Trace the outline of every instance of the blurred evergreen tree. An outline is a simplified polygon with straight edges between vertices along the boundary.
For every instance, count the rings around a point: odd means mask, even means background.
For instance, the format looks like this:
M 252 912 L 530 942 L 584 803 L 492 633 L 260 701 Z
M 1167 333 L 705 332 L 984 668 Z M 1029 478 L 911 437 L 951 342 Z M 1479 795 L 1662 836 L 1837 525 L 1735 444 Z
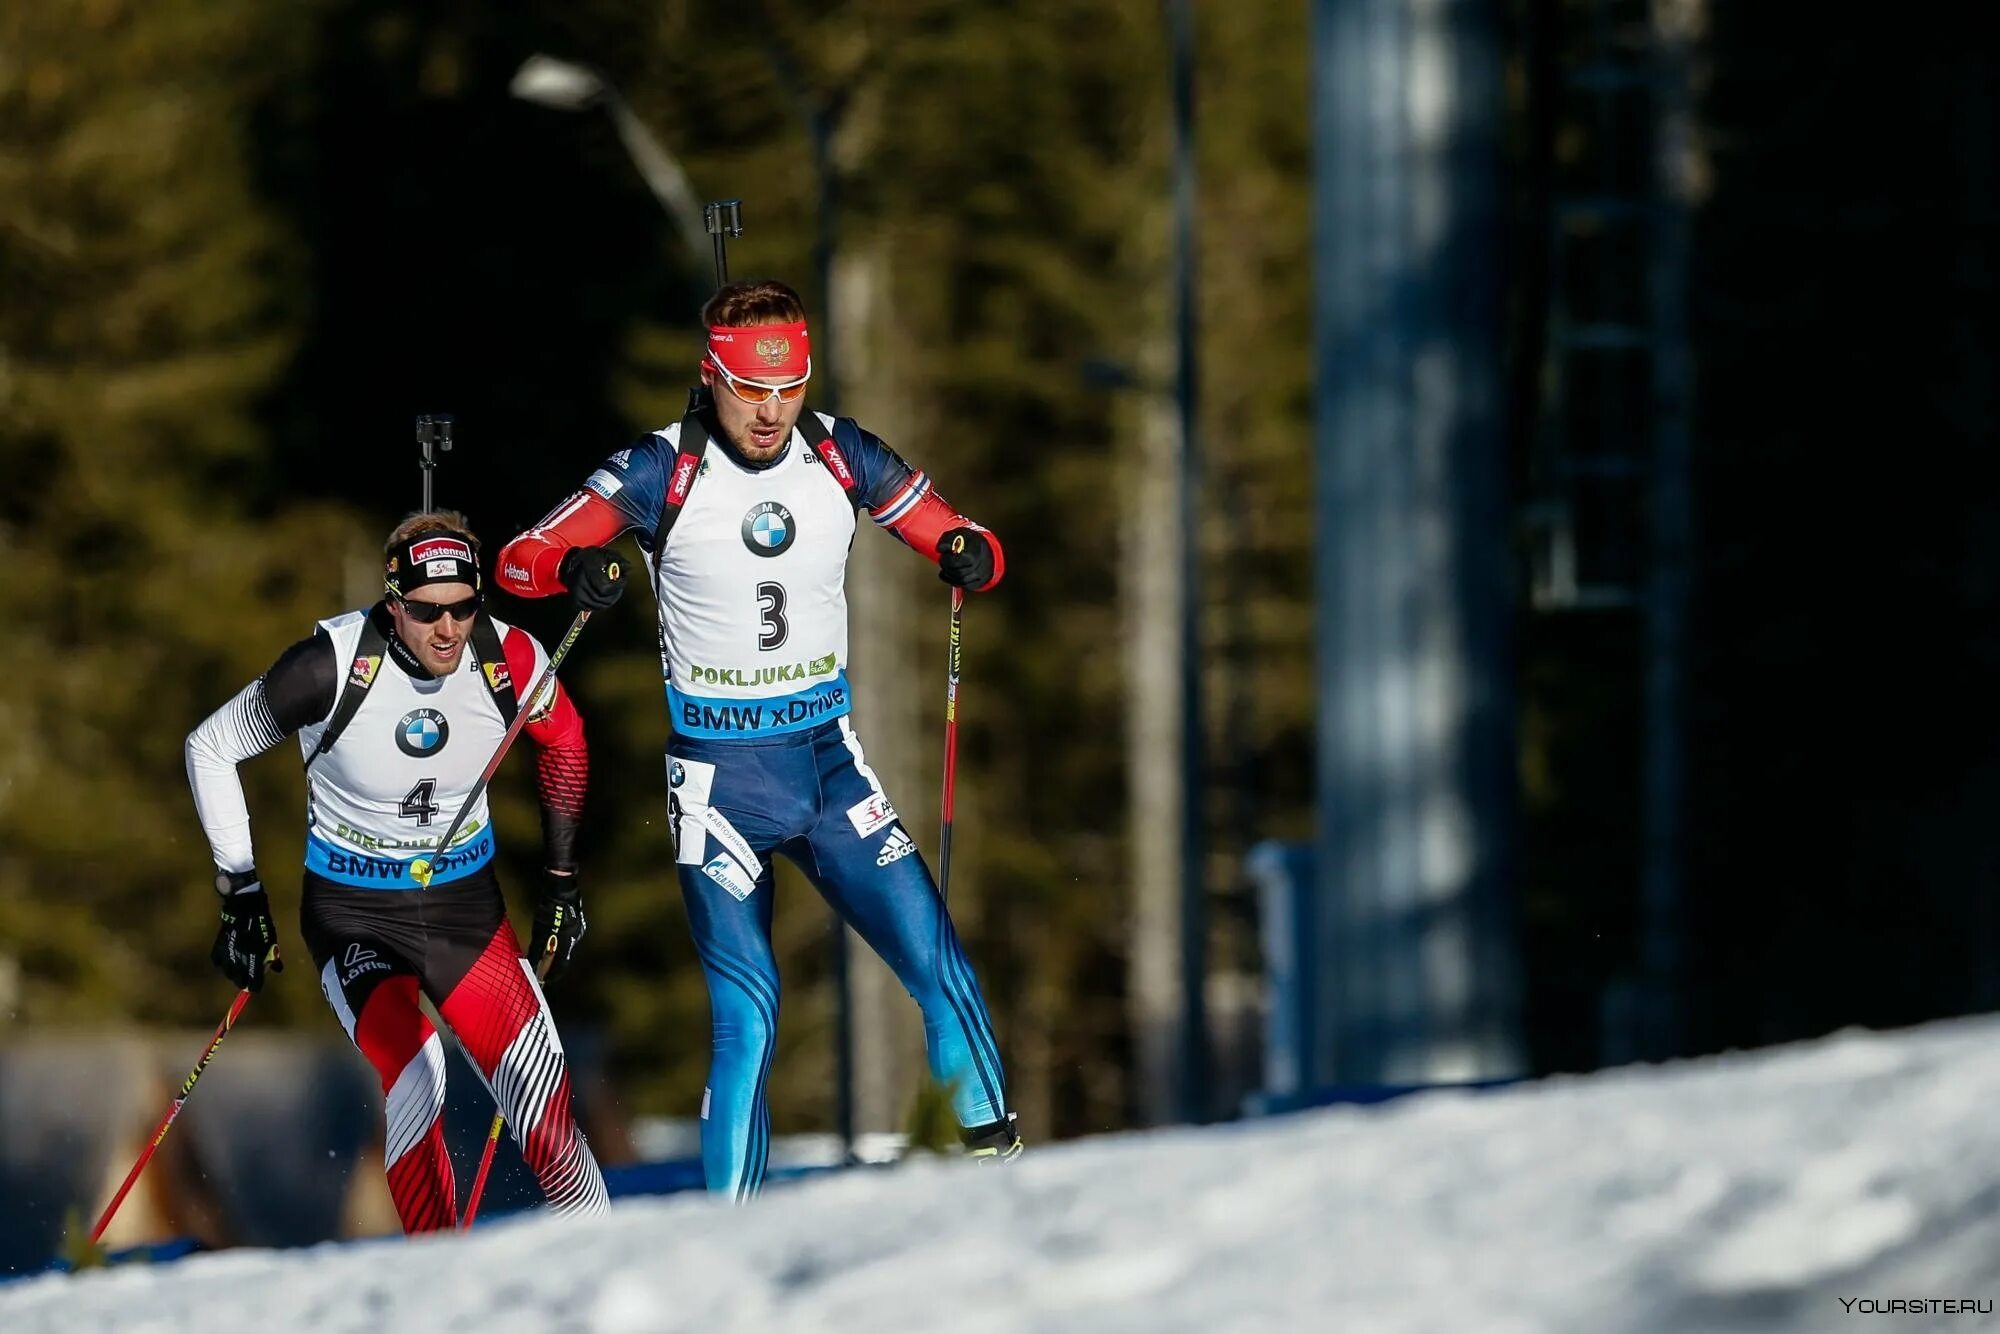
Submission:
M 268 503 L 269 452 L 254 407 L 295 351 L 302 326 L 301 252 L 251 186 L 243 106 L 285 76 L 294 30 L 270 9 L 236 0 L 97 1 L 79 6 L 8 6 L 0 26 L 0 372 L 0 548 L 9 574 L 0 584 L 0 616 L 11 629 L 10 683 L 0 720 L 0 940 L 22 963 L 22 997 L 7 1020 L 39 1024 L 120 1015 L 149 1020 L 210 1020 L 228 991 L 206 968 L 214 915 L 205 854 L 182 773 L 180 746 L 187 729 L 339 600 L 357 538 L 352 517 L 335 505 Z M 267 765 L 250 774 L 264 865 L 280 875 L 298 856 L 297 783 Z M 294 1011 L 313 999 L 307 987 L 285 987 L 275 1006 Z
M 0 29 L 0 549 L 9 567 L 0 602 L 17 642 L 14 687 L 0 703 L 0 938 L 25 975 L 19 1023 L 81 1018 L 206 1022 L 227 988 L 205 961 L 213 910 L 178 748 L 187 730 L 321 617 L 374 599 L 374 544 L 419 495 L 409 422 L 420 411 L 455 412 L 460 444 L 439 474 L 438 500 L 468 510 L 490 549 L 536 519 L 614 448 L 678 415 L 692 373 L 706 257 L 687 257 L 600 113 L 565 116 L 509 98 L 507 80 L 537 50 L 602 67 L 710 197 L 742 196 L 749 224 L 732 268 L 791 280 L 823 309 L 813 262 L 819 197 L 801 105 L 838 101 L 839 237 L 886 257 L 880 295 L 899 330 L 892 376 L 910 402 L 903 450 L 1009 544 L 1008 582 L 973 609 L 953 906 L 985 982 L 1032 1135 L 1121 1125 L 1128 1112 L 1123 976 L 1130 876 L 1124 797 L 1118 543 L 1132 393 L 1089 381 L 1090 363 L 1142 368 L 1167 252 L 1165 32 L 1152 0 L 1029 0 L 1001 11 L 931 0 L 858 0 L 827 6 L 608 3 L 448 10 L 375 0 L 265 8 L 234 0 L 9 8 Z M 1303 12 L 1204 11 L 1203 195 L 1211 569 L 1218 817 L 1216 885 L 1250 834 L 1308 828 L 1310 712 Z M 645 598 L 595 622 L 565 674 L 587 713 L 595 772 L 584 855 L 592 935 L 553 998 L 563 1018 L 602 1026 L 627 1109 L 692 1114 L 707 1058 L 706 998 L 672 876 L 660 758 L 666 732 Z M 777 932 L 788 994 L 772 1096 L 781 1131 L 831 1120 L 825 910 L 800 881 L 784 884 Z M 294 925 L 302 785 L 290 745 L 244 769 L 289 957 L 305 963 Z M 920 602 L 905 648 L 931 756 L 942 707 L 942 596 L 924 561 L 900 552 L 895 585 Z M 521 913 L 538 849 L 528 786 L 517 771 L 495 786 L 509 884 Z M 267 988 L 259 1013 L 323 1029 L 318 991 L 298 966 Z M 502 601 L 499 614 L 552 636 L 567 609 Z M 935 778 L 898 798 L 919 835 L 935 816 Z M 1232 963 L 1254 964 L 1243 932 L 1229 924 Z M 1233 784 L 1255 792 L 1248 808 L 1223 805 Z

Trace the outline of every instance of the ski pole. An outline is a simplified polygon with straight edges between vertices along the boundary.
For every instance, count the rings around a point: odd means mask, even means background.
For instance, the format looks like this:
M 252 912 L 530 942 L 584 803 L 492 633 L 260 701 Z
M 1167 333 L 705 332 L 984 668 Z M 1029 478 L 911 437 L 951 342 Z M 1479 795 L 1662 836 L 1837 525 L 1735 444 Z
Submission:
M 98 1241 L 181 1111 L 195 1084 L 245 1007 L 252 994 L 247 988 L 239 991 L 226 1015 L 198 1062 L 181 1086 L 152 1138 L 97 1221 L 89 1236 L 89 1244 L 94 1246 Z
M 506 1128 L 506 1113 L 496 1106 L 494 1110 L 494 1123 L 486 1129 L 486 1148 L 480 1149 L 480 1169 L 472 1181 L 472 1194 L 466 1197 L 466 1215 L 457 1225 L 461 1233 L 470 1227 L 480 1211 L 480 1196 L 486 1193 L 486 1175 L 494 1169 L 494 1148 L 500 1147 L 500 1132 Z M 543 950 L 541 963 L 534 966 L 535 982 L 546 982 L 548 978 L 548 967 L 556 961 L 555 950 Z
M 504 1129 L 504 1113 L 496 1108 L 485 1142 L 481 1159 L 460 1225 L 460 1230 L 467 1230 L 473 1225 L 494 1156 L 498 1141 Z
M 941 831 L 938 880 L 941 899 L 947 897 L 953 832 L 957 737 L 957 704 L 961 662 L 961 631 L 964 589 L 953 587 L 952 594 L 947 666 L 948 670 L 943 788 L 941 803 Z M 954 538 L 954 551 L 962 551 L 964 538 Z
M 590 609 L 579 610 L 568 630 L 518 709 L 516 715 L 478 780 L 463 800 L 457 814 L 438 844 L 438 858 L 441 862 L 448 853 L 452 840 L 493 776 L 511 745 L 530 717 L 538 700 L 590 617 Z M 436 868 L 429 858 L 418 858 L 409 865 L 410 873 L 420 887 L 428 888 Z M 619 565 L 613 561 L 607 571 L 613 580 L 620 578 Z
M 494 1148 L 500 1144 L 500 1132 L 506 1128 L 506 1113 L 496 1106 L 494 1110 L 494 1123 L 486 1129 L 486 1148 L 480 1151 L 480 1169 L 472 1181 L 472 1194 L 466 1197 L 466 1215 L 457 1225 L 461 1233 L 469 1227 L 480 1211 L 480 1196 L 486 1193 L 486 1175 L 494 1169 Z M 534 967 L 534 981 L 541 982 L 548 980 L 548 967 L 556 961 L 556 952 L 547 949 L 542 956 L 542 961 Z

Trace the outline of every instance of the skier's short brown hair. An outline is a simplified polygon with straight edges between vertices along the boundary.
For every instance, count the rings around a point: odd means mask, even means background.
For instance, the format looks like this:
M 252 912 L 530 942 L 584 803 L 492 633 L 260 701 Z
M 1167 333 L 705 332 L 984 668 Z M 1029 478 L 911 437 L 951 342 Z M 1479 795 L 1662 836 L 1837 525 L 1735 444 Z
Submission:
M 705 304 L 702 311 L 702 322 L 705 327 L 739 328 L 763 324 L 804 322 L 807 318 L 803 300 L 793 288 L 776 280 L 745 280 L 728 284 L 718 290 Z
M 479 555 L 480 544 L 463 513 L 453 510 L 435 509 L 428 511 L 412 513 L 399 523 L 386 540 L 383 551 L 385 557 L 394 554 L 414 538 L 433 533 L 449 533 L 467 538 L 471 543 L 475 556 Z

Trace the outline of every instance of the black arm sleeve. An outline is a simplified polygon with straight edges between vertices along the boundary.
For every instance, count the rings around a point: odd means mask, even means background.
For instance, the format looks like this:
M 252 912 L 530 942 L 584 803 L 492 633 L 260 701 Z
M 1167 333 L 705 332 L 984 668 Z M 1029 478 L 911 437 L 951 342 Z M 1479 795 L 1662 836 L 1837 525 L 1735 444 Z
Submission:
M 322 629 L 285 649 L 263 676 L 264 697 L 272 719 L 285 736 L 328 718 L 337 696 L 338 676 L 332 642 L 326 631 Z

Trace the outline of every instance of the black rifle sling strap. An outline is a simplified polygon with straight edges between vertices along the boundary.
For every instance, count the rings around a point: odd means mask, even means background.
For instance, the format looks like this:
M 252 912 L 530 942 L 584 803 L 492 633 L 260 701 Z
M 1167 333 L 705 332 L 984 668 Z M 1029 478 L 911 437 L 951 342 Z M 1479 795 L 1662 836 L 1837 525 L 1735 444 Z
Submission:
M 711 437 L 705 423 L 709 405 L 706 389 L 694 389 L 690 394 L 688 406 L 681 421 L 676 457 L 669 475 L 649 553 L 656 587 L 666 541 L 685 504 L 704 461 Z
M 808 455 L 819 459 L 846 494 L 850 504 L 858 510 L 862 506 L 856 479 L 843 451 L 835 444 L 827 427 L 818 414 L 809 407 L 800 414 L 798 427 L 804 439 Z
M 331 748 L 359 710 L 382 667 L 386 650 L 386 639 L 372 612 L 365 614 L 351 667 L 333 712 L 312 755 L 305 760 L 308 767 Z
M 704 388 L 690 393 L 689 406 L 681 421 L 677 453 L 649 550 L 656 583 L 666 541 L 685 504 L 702 467 L 711 438 L 707 425 L 709 403 Z M 857 481 L 845 457 L 817 413 L 808 407 L 801 413 L 797 426 L 803 438 L 807 454 L 824 465 L 855 507 L 860 507 Z
M 691 390 L 688 406 L 681 421 L 677 452 L 652 538 L 650 556 L 655 589 L 659 590 L 664 547 L 701 471 L 710 441 L 707 418 L 712 406 L 706 388 Z M 818 459 L 846 493 L 852 506 L 860 507 L 856 480 L 840 449 L 831 442 L 828 430 L 809 406 L 800 413 L 799 425 L 808 459 Z M 663 670 L 667 668 L 666 624 L 664 610 L 659 617 L 658 635 Z M 678 814 L 676 809 L 675 838 L 678 843 Z
M 480 666 L 483 678 L 504 725 L 511 728 L 518 711 L 519 703 L 498 632 L 488 615 L 483 610 L 475 617 L 471 637 L 476 663 Z M 532 686 L 531 681 L 520 688 Z
M 372 612 L 364 618 L 351 667 L 333 713 L 314 750 L 306 762 L 307 767 L 330 750 L 362 706 L 383 665 L 387 642 Z M 507 666 L 499 633 L 483 610 L 474 620 L 471 637 L 475 660 L 504 725 L 511 726 L 520 706 Z

